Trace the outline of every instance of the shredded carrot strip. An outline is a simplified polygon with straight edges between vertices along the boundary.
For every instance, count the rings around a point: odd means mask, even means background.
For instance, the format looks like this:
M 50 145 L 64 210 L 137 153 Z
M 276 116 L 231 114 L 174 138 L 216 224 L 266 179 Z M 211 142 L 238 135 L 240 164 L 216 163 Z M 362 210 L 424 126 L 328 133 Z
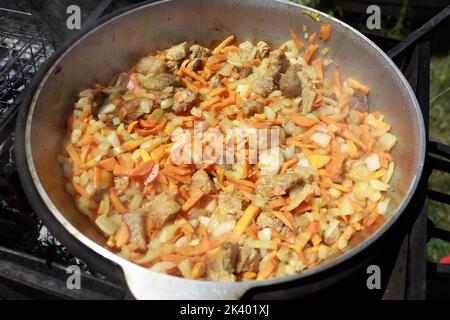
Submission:
M 213 55 L 220 53 L 223 49 L 235 40 L 235 36 L 234 35 L 230 35 L 219 44 L 213 51 Z
M 294 229 L 291 223 L 287 217 L 285 216 L 283 212 L 276 211 L 272 211 L 271 213 L 285 224 L 290 230 L 294 230 Z
M 299 159 L 296 154 L 293 158 L 285 162 L 282 166 L 280 173 L 284 173 L 290 168 L 294 166 L 294 165 L 298 163 Z
M 303 42 L 300 40 L 296 33 L 292 30 L 291 29 L 290 34 L 291 38 L 295 45 L 300 51 L 304 46 Z
M 188 68 L 184 68 L 182 72 L 187 75 L 193 79 L 198 81 L 203 85 L 207 86 L 207 83 L 205 79 L 204 79 L 194 71 L 193 70 Z
M 116 194 L 113 187 L 109 189 L 109 194 L 111 202 L 115 208 L 115 209 L 121 213 L 126 213 L 128 210 L 122 203 Z
M 183 205 L 182 208 L 183 211 L 187 211 L 190 209 L 203 197 L 204 193 L 202 190 L 198 189 L 195 190 L 194 189 L 190 196 Z
M 331 31 L 332 27 L 331 24 L 327 24 L 323 23 L 325 24 L 321 24 L 320 29 L 320 34 L 319 36 L 321 40 L 325 41 L 325 42 L 329 40 L 331 36 Z

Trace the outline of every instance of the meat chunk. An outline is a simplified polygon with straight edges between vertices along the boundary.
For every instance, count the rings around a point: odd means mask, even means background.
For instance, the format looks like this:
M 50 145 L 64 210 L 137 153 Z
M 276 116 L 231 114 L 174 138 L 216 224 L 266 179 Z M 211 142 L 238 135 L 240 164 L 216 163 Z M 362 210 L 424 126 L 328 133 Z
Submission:
M 198 71 L 202 69 L 203 67 L 203 61 L 201 59 L 195 58 L 197 59 L 193 59 L 187 64 L 187 68 L 192 69 L 194 71 Z
M 171 47 L 165 51 L 167 59 L 177 61 L 179 61 L 183 59 L 187 56 L 188 47 L 187 42 L 182 42 L 182 43 L 175 45 Z
M 215 188 L 214 184 L 205 170 L 201 169 L 200 168 L 192 177 L 191 192 L 194 190 L 198 189 L 202 190 L 205 195 L 209 194 L 215 190 Z
M 293 70 L 289 70 L 284 74 L 282 75 L 279 84 L 281 92 L 282 90 L 283 95 L 289 98 L 293 98 L 298 96 L 301 94 L 302 88 L 302 84 L 300 79 L 297 74 L 298 73 Z
M 252 86 L 253 91 L 257 94 L 263 97 L 267 97 L 270 93 L 278 89 L 278 88 L 277 84 L 279 75 L 276 71 L 272 70 L 269 69 L 269 70 L 255 79 Z
M 218 208 L 219 212 L 225 214 L 240 215 L 242 212 L 243 200 L 241 196 L 237 193 L 233 192 L 221 192 L 219 193 L 218 202 Z
M 269 56 L 269 68 L 276 72 L 277 73 L 285 73 L 289 67 L 290 64 L 288 59 L 284 53 L 283 51 L 277 49 L 277 50 L 272 51 Z
M 245 116 L 252 116 L 256 113 L 262 113 L 264 108 L 264 104 L 259 101 L 255 100 L 248 100 L 243 102 L 243 112 Z
M 349 104 L 349 108 L 360 112 L 367 112 L 368 110 L 368 102 L 367 95 L 363 92 L 360 90 L 356 89 L 355 91 L 354 89 L 354 93 L 350 100 Z
M 149 204 L 148 208 L 149 210 L 149 216 L 151 220 L 155 227 L 161 227 L 181 209 L 181 207 L 175 199 L 174 195 L 168 192 L 162 192 L 154 197 Z
M 144 57 L 144 58 L 140 60 L 136 66 L 137 72 L 138 72 L 145 75 L 156 75 L 164 73 L 166 70 L 166 63 L 162 60 L 156 57 Z
M 277 218 L 272 214 L 270 212 L 264 211 L 259 214 L 257 220 L 256 219 L 256 224 L 262 228 L 266 228 L 269 227 L 278 232 L 281 232 L 283 228 L 283 222 Z
M 178 80 L 178 76 L 171 74 L 163 73 L 155 76 L 149 76 L 139 79 L 144 87 L 149 90 L 157 91 L 161 91 L 170 86 L 172 86 L 176 84 Z
M 196 99 L 196 95 L 192 92 L 184 88 L 176 88 L 174 96 L 174 102 L 172 108 L 175 113 L 185 112 L 186 111 L 190 109 L 193 105 Z
M 209 79 L 208 83 L 211 88 L 216 88 L 220 86 L 221 86 L 221 78 L 220 76 L 216 74 L 217 75 L 215 75 Z
M 120 74 L 116 82 L 115 87 L 119 88 L 121 90 L 127 90 L 127 87 L 129 83 L 130 79 L 130 74 L 124 72 Z
M 244 78 L 248 77 L 249 75 L 253 73 L 253 69 L 250 67 L 243 67 L 239 68 L 238 72 L 241 77 Z
M 205 47 L 201 46 L 197 44 L 193 44 L 189 49 L 190 55 L 191 60 L 192 59 L 206 58 L 209 57 L 211 54 L 211 50 Z
M 145 233 L 144 228 L 144 221 L 143 217 L 141 213 L 128 213 L 123 215 L 123 221 L 128 227 L 130 231 L 130 244 L 134 244 L 138 246 L 139 249 L 145 249 L 146 245 Z
M 95 90 L 93 93 L 92 97 L 91 106 L 91 111 L 93 115 L 97 115 L 98 114 L 98 110 L 103 104 L 108 95 L 103 91 L 101 90 Z
M 287 172 L 287 173 L 276 175 L 270 175 L 262 176 L 258 185 L 255 192 L 265 197 L 270 196 L 268 197 L 283 195 L 285 194 L 295 186 L 300 184 L 304 182 L 304 178 L 300 175 L 294 172 Z
M 206 263 L 207 265 L 207 271 L 208 279 L 215 281 L 234 281 L 235 277 L 234 273 L 236 269 L 236 265 L 239 252 L 238 246 L 228 242 L 225 242 L 216 253 L 208 258 Z
M 269 54 L 270 52 L 270 48 L 269 44 L 263 41 L 259 41 L 257 44 L 258 56 L 259 54 L 260 59 L 266 58 Z
M 240 248 L 237 263 L 236 269 L 237 273 L 246 272 L 257 272 L 259 268 L 259 264 L 262 259 L 261 255 L 258 251 L 258 250 L 244 246 Z

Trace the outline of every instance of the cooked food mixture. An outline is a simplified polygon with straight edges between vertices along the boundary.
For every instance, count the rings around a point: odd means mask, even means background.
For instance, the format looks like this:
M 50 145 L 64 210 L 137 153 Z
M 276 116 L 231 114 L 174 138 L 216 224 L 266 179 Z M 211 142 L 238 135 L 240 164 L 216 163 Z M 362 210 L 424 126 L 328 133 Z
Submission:
M 291 31 L 291 38 L 277 48 L 266 42 L 239 41 L 232 35 L 213 48 L 185 42 L 145 56 L 128 72 L 120 74 L 113 85 L 105 86 L 98 84 L 80 93 L 68 125 L 68 131 L 61 160 L 67 180 L 67 191 L 72 194 L 80 211 L 91 219 L 105 236 L 105 246 L 124 258 L 155 271 L 193 279 L 220 281 L 260 280 L 296 273 L 316 266 L 342 253 L 357 233 L 379 226 L 387 215 L 390 198 L 385 195 L 394 171 L 394 162 L 390 152 L 396 143 L 396 137 L 389 132 L 391 128 L 380 112 L 368 112 L 369 88 L 358 80 L 341 78 L 328 53 L 326 43 L 330 36 L 331 26 L 323 23 L 318 33 L 299 35 Z M 194 152 L 182 161 L 173 157 L 174 147 L 181 141 L 195 141 L 184 145 L 204 148 L 209 144 L 206 132 L 211 129 L 223 133 L 225 154 L 239 144 L 244 151 L 244 158 L 231 163 L 212 158 L 199 158 L 199 153 Z M 256 162 L 250 159 L 255 150 L 250 147 L 250 135 L 241 139 L 227 138 L 226 132 L 234 128 L 269 132 L 268 138 L 276 132 L 279 142 L 258 143 Z M 199 139 L 194 136 L 195 129 L 205 134 Z

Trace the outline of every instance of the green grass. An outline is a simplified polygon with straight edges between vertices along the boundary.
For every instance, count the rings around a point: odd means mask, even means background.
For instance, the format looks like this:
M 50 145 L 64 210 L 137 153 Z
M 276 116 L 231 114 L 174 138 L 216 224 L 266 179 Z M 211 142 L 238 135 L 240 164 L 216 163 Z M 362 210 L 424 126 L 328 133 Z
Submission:
M 430 86 L 430 139 L 450 145 L 450 50 L 447 50 L 445 55 L 445 51 L 431 58 Z M 450 206 L 432 201 L 430 201 L 429 208 L 429 217 L 434 222 L 437 227 L 450 230 Z M 434 261 L 446 255 L 450 255 L 450 243 L 434 239 L 428 245 L 428 259 Z M 434 172 L 429 181 L 430 188 L 446 193 L 450 194 L 450 174 L 438 172 Z

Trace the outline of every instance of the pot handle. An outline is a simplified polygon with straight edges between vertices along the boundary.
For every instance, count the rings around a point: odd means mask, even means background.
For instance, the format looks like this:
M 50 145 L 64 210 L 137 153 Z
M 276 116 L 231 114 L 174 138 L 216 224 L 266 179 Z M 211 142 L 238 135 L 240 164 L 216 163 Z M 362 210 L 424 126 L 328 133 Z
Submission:
M 137 299 L 142 300 L 234 300 L 239 299 L 251 288 L 258 285 L 253 282 L 216 282 L 186 279 L 155 272 L 124 260 L 120 263 L 125 277 L 125 281 L 131 294 Z

